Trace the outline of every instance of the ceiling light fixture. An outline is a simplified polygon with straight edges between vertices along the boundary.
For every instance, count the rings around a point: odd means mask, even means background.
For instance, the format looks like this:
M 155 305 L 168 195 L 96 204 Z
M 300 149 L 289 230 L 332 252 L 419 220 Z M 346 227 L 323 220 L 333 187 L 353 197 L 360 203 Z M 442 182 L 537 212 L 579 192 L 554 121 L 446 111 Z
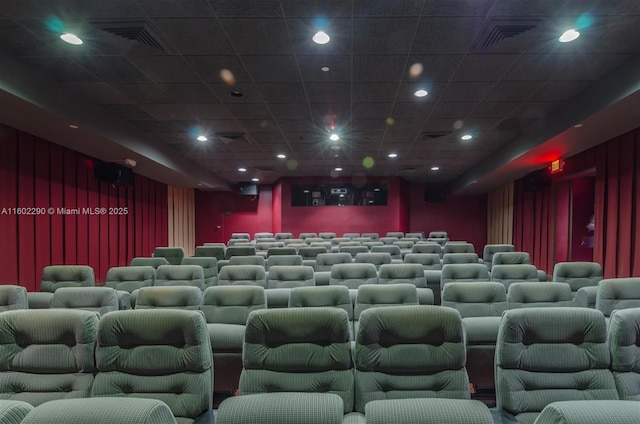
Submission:
M 330 68 L 327 66 L 323 66 L 322 68 L 321 66 L 321 71 L 326 72 L 330 71 Z
M 389 153 L 388 156 L 390 158 L 397 158 L 398 154 L 396 153 Z
M 428 91 L 424 89 L 419 89 L 414 92 L 414 96 L 421 98 L 426 96 L 428 95 Z
M 580 36 L 580 32 L 574 29 L 570 29 L 566 31 L 559 37 L 559 39 L 558 40 L 563 43 L 567 43 L 575 40 Z
M 338 134 L 334 133 L 332 133 L 329 138 L 332 141 L 338 141 L 340 138 Z
M 282 153 L 278 154 L 277 153 L 277 158 L 281 159 L 285 159 L 286 157 L 286 155 Z
M 74 124 L 69 124 L 68 127 L 72 129 L 78 129 L 79 127 L 78 125 Z
M 574 127 L 575 128 L 579 128 L 583 126 L 583 124 L 581 123 L 577 123 L 579 124 L 575 124 Z
M 470 134 L 465 134 L 461 136 L 461 140 L 467 141 L 472 139 L 474 137 Z
M 247 169 L 243 167 L 239 167 L 238 170 L 240 172 L 246 172 L 247 170 Z
M 83 40 L 74 34 L 70 33 L 64 33 L 60 35 L 61 39 L 66 42 L 73 45 L 79 45 L 83 44 Z
M 343 170 L 344 169 L 340 167 L 336 167 L 335 169 L 334 167 L 334 171 L 335 171 L 339 172 Z
M 323 44 L 327 44 L 330 40 L 330 36 L 326 33 L 323 31 L 319 31 L 313 35 L 312 39 L 315 43 L 323 45 Z
M 433 171 L 438 171 L 440 169 L 439 166 L 432 166 L 430 169 Z
M 259 178 L 255 177 L 250 180 L 254 182 L 258 182 L 260 181 Z
M 207 141 L 209 139 L 206 137 L 207 136 L 201 135 L 197 137 L 197 140 L 203 142 Z

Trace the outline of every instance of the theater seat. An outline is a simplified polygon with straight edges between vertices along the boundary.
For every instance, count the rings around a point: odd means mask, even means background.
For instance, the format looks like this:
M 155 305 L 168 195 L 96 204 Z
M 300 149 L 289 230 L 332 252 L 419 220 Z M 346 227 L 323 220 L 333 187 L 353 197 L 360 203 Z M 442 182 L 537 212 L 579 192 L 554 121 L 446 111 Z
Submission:
M 349 291 L 346 287 L 334 285 L 335 286 L 307 287 L 296 287 L 291 289 L 288 307 L 333 307 L 345 310 L 348 315 L 351 340 L 355 340 L 353 332 L 353 306 L 349 295 Z
M 91 391 L 91 397 L 121 397 L 157 399 L 166 403 L 179 423 L 213 424 L 212 400 L 213 394 L 212 352 L 204 316 L 200 311 L 161 309 L 119 311 L 104 315 L 100 320 L 95 357 L 98 371 Z
M 119 310 L 120 302 L 116 290 L 108 287 L 65 287 L 57 290 L 54 293 L 50 303 L 50 308 L 55 308 L 78 309 L 97 312 L 101 314 Z M 130 300 L 127 296 L 123 301 L 130 307 Z M 129 295 L 126 291 L 122 293 Z
M 201 266 L 203 270 L 204 284 L 204 288 L 210 287 L 216 285 L 217 285 L 218 274 L 218 270 L 217 259 L 214 257 L 186 257 L 182 259 L 181 265 L 194 265 Z
M 137 257 L 132 259 L 129 266 L 150 266 L 156 269 L 162 265 L 170 265 L 166 258 L 162 257 Z
M 560 262 L 555 264 L 552 277 L 552 282 L 563 282 L 568 283 L 571 287 L 574 298 L 577 291 L 582 287 L 597 286 L 599 281 L 603 279 L 603 274 L 601 264 L 594 262 Z
M 375 265 L 367 263 L 346 263 L 342 264 L 336 264 L 332 266 L 330 277 L 330 285 L 341 285 L 346 287 L 349 289 L 352 302 L 355 307 L 355 299 L 357 294 L 357 290 L 361 285 L 368 284 L 377 284 L 378 280 L 377 271 Z
M 91 287 L 95 286 L 95 280 L 93 268 L 81 265 L 54 265 L 45 267 L 42 272 L 41 285 L 41 292 L 28 292 L 27 297 L 30 309 L 36 309 L 49 308 L 50 303 L 54 293 L 58 288 L 65 287 Z
M 268 308 L 287 308 L 289 301 L 289 293 L 293 287 L 315 286 L 315 281 L 314 272 L 311 266 L 274 266 L 270 268 L 267 280 L 266 290 L 267 302 Z
M 185 255 L 184 249 L 181 247 L 156 247 L 153 253 L 153 257 L 162 257 L 166 259 L 171 265 L 180 265 L 181 262 Z
M 28 308 L 27 292 L 25 287 L 14 285 L 0 285 L 0 312 L 11 310 L 24 309 Z
M 154 286 L 191 286 L 196 287 L 202 291 L 205 287 L 204 282 L 204 271 L 201 265 L 162 265 L 157 269 Z
M 508 309 L 515 309 L 531 307 L 573 307 L 573 300 L 570 287 L 567 283 L 525 282 L 523 283 L 512 283 L 509 287 L 507 294 L 507 305 Z
M 374 308 L 394 306 L 419 305 L 419 301 L 416 287 L 411 284 L 398 284 L 388 285 L 366 284 L 359 287 L 357 291 L 356 300 L 354 308 L 354 334 L 358 334 L 359 320 L 359 316 L 366 310 Z
M 616 311 L 612 316 L 609 323 L 608 340 L 608 344 L 611 356 L 611 367 L 620 399 L 625 400 L 640 401 L 640 308 L 633 308 Z
M 507 291 L 508 291 L 511 284 L 515 282 L 539 282 L 539 278 L 535 266 L 524 264 L 506 264 L 504 265 L 493 265 L 491 273 L 491 281 L 502 283 Z
M 596 299 L 595 308 L 601 311 L 608 318 L 617 310 L 632 308 L 640 308 L 640 278 L 637 277 L 633 278 L 618 278 L 601 280 L 598 284 Z
M 511 244 L 487 244 L 483 250 L 483 261 L 489 271 L 491 271 L 493 263 L 493 257 L 495 253 L 502 252 L 515 252 L 515 247 Z
M 25 402 L 12 400 L 0 400 L 0 423 L 5 424 L 20 424 L 28 414 L 30 412 L 33 410 L 33 406 Z M 49 421 L 42 421 L 43 423 Z
M 601 312 L 584 308 L 525 308 L 505 311 L 500 325 L 495 355 L 496 395 L 498 408 L 514 415 L 521 424 L 533 423 L 542 410 L 549 404 L 557 401 L 578 400 L 618 400 L 618 395 L 612 372 L 609 368 L 611 362 L 607 341 L 606 323 Z
M 105 286 L 117 290 L 120 309 L 129 309 L 134 307 L 137 296 L 137 290 L 143 287 L 152 286 L 155 282 L 156 269 L 151 266 L 131 266 L 127 267 L 114 267 L 109 269 L 106 276 Z M 122 292 L 128 293 L 130 304 L 128 308 L 124 304 L 126 297 Z
M 199 310 L 202 302 L 202 292 L 198 287 L 188 286 L 155 286 L 153 287 L 145 287 L 139 290 L 138 293 L 135 308 L 136 310 L 145 309 L 176 309 Z
M 35 406 L 52 400 L 74 398 L 88 397 L 94 378 L 95 366 L 94 353 L 98 323 L 98 316 L 95 312 L 66 309 L 47 309 L 43 310 L 22 310 L 0 312 L 0 395 L 3 399 L 23 401 Z
M 425 277 L 423 267 L 419 264 L 401 263 L 403 264 L 386 264 L 381 266 L 378 272 L 378 284 L 402 284 L 406 283 L 415 285 L 417 289 L 419 301 L 421 305 L 434 305 L 434 295 L 431 289 L 427 288 L 426 278 Z
M 264 287 L 266 286 L 266 275 L 265 268 L 258 265 L 227 265 L 220 270 L 218 277 L 218 285 L 256 285 Z
M 599 423 L 624 424 L 637 424 L 640 420 L 640 407 L 633 402 L 622 401 L 618 400 L 581 400 L 579 401 L 568 401 L 554 402 L 546 406 L 537 418 L 534 424 L 576 424 Z

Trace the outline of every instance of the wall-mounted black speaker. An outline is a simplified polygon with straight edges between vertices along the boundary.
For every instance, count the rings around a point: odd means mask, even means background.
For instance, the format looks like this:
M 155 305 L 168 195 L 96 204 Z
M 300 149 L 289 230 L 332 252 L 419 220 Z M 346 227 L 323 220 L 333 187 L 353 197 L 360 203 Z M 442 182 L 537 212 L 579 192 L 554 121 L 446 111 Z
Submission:
M 548 174 L 546 169 L 542 169 L 533 172 L 525 176 L 523 179 L 522 187 L 524 192 L 534 192 L 550 185 L 552 180 Z
M 426 189 L 424 193 L 424 201 L 427 202 L 445 202 L 446 200 L 446 191 L 442 189 Z
M 259 188 L 258 184 L 253 183 L 249 182 L 241 182 L 243 183 L 239 183 L 239 194 L 242 195 L 246 195 L 257 196 L 259 193 Z
M 95 176 L 98 180 L 117 185 L 126 186 L 134 186 L 134 174 L 132 169 L 126 166 L 117 163 L 105 162 L 97 160 L 94 163 L 94 172 Z

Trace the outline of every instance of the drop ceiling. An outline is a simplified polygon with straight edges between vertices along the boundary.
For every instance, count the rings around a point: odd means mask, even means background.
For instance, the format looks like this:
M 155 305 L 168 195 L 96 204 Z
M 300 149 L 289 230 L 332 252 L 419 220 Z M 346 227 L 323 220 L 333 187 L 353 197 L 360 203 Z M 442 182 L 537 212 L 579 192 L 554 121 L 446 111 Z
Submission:
M 136 171 L 171 184 L 214 189 L 231 189 L 235 183 L 256 177 L 268 185 L 283 177 L 337 175 L 333 168 L 342 167 L 341 176 L 399 176 L 415 184 L 443 184 L 456 192 L 484 193 L 543 165 L 530 158 L 561 143 L 563 155 L 576 153 L 607 138 L 640 124 L 638 93 L 640 86 L 640 6 L 637 1 L 513 0 L 352 0 L 309 1 L 305 0 L 182 0 L 18 1 L 0 0 L 0 121 L 104 160 L 136 159 Z M 567 28 L 578 28 L 582 36 L 572 43 L 558 43 L 558 38 Z M 60 41 L 60 32 L 74 32 L 85 41 L 80 47 Z M 328 44 L 316 45 L 310 38 L 320 28 L 332 37 Z M 412 94 L 421 87 L 430 93 L 421 99 Z M 331 130 L 341 135 L 338 143 L 328 140 Z M 473 134 L 473 140 L 462 141 L 462 134 Z M 194 140 L 200 134 L 209 138 L 204 142 Z M 575 133 L 580 122 L 584 136 Z

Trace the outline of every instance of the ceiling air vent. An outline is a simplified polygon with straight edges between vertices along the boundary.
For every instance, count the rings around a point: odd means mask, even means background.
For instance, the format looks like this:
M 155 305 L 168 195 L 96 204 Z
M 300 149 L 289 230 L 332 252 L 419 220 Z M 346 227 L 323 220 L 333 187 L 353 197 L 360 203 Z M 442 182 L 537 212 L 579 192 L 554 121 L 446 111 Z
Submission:
M 508 39 L 513 43 L 522 47 L 528 45 L 531 41 L 531 37 L 518 37 L 537 28 L 541 19 L 530 18 L 520 19 L 508 18 L 494 18 L 489 21 L 480 35 L 477 39 L 477 41 L 474 51 L 483 51 L 499 44 Z
M 238 140 L 244 137 L 244 133 L 242 132 L 217 132 L 216 134 L 219 138 L 229 140 Z
M 123 39 L 138 43 L 163 52 L 168 52 L 168 50 L 151 28 L 143 21 L 101 21 L 93 21 L 92 24 L 99 29 L 107 33 Z
M 451 131 L 427 131 L 423 132 L 423 139 L 434 139 L 443 137 L 447 136 L 451 134 Z

